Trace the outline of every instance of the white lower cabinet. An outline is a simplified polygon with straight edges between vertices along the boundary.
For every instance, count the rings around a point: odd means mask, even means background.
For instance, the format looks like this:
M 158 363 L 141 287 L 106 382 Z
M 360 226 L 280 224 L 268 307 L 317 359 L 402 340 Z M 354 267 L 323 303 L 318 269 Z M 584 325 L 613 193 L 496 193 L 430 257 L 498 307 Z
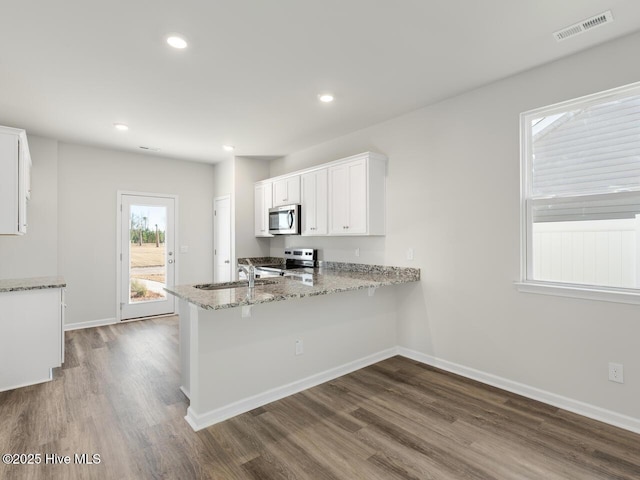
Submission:
M 328 185 L 327 180 L 328 172 L 327 168 L 306 173 L 301 176 L 302 198 L 302 231 L 302 235 L 313 236 L 326 235 L 328 231 Z
M 64 290 L 60 288 L 50 288 L 0 293 L 0 362 L 0 391 L 7 390 L 52 380 L 52 369 L 61 366 L 64 360 Z

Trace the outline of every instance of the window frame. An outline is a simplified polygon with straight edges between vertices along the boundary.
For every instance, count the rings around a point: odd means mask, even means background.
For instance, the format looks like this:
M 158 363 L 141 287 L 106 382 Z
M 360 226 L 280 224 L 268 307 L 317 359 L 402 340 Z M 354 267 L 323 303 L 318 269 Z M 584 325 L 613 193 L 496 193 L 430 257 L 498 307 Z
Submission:
M 640 94 L 640 82 L 630 84 L 542 107 L 522 112 L 519 119 L 520 145 L 520 280 L 514 283 L 519 292 L 541 294 L 610 302 L 633 304 L 640 304 L 640 288 L 634 289 L 538 280 L 533 280 L 533 221 L 532 204 L 544 197 L 532 197 L 530 193 L 532 189 L 532 157 L 531 120 L 543 116 L 549 116 L 578 108 L 588 107 L 627 96 L 632 92 Z M 559 202 L 571 197 L 565 196 L 558 196 Z M 555 198 L 550 195 L 547 199 Z

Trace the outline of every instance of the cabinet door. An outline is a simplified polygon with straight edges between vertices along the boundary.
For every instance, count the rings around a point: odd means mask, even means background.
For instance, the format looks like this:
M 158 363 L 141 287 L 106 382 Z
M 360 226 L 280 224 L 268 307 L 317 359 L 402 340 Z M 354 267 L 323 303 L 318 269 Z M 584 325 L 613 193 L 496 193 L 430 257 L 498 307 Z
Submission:
M 18 194 L 18 234 L 26 234 L 27 230 L 27 201 L 30 197 L 31 158 L 30 157 L 26 136 L 20 136 L 18 140 L 18 169 L 19 173 Z
M 286 179 L 282 179 L 273 183 L 273 205 L 276 206 L 287 205 L 287 184 Z
M 363 234 L 367 233 L 367 185 L 368 185 L 366 160 L 361 160 L 347 165 L 348 173 L 348 201 L 349 207 L 348 211 L 347 234 Z
M 254 213 L 255 231 L 255 235 L 259 236 L 265 233 L 265 218 L 264 214 L 265 204 L 264 200 L 265 190 L 265 185 L 259 185 L 255 187 L 255 208 Z
M 359 235 L 367 233 L 367 164 L 366 160 L 359 160 L 349 163 L 329 168 L 329 202 L 330 206 L 329 219 L 329 233 L 333 235 Z
M 349 172 L 346 165 L 338 165 L 340 166 L 331 167 L 328 172 L 329 176 L 329 233 L 332 235 L 342 235 L 346 234 L 349 216 L 348 211 L 349 207 L 348 203 L 349 197 L 348 191 L 349 181 L 348 176 Z
M 301 204 L 301 195 L 300 176 L 297 175 L 287 178 L 287 204 Z
M 254 186 L 254 230 L 255 236 L 272 236 L 269 234 L 268 221 L 268 211 L 272 204 L 272 183 L 265 183 Z
M 0 133 L 0 234 L 17 234 L 22 233 L 23 223 L 18 215 L 21 208 L 19 204 L 19 149 L 18 136 L 11 134 Z
M 295 204 L 301 204 L 300 185 L 300 175 L 296 175 L 273 182 L 273 206 L 279 206 Z
M 317 171 L 308 173 L 301 176 L 301 183 L 302 193 L 301 198 L 302 202 L 302 235 L 327 235 L 327 215 L 328 205 L 327 182 L 327 169 Z

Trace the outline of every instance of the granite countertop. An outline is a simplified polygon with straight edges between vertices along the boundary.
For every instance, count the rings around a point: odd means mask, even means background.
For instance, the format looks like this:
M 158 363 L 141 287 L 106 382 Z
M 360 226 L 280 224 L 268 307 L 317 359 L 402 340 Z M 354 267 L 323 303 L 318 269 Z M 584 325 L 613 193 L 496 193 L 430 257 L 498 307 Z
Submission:
M 248 258 L 238 258 L 237 263 L 240 265 L 267 266 L 276 265 L 285 265 L 285 259 L 278 257 L 250 257 Z
M 55 288 L 62 288 L 66 287 L 66 283 L 63 277 L 59 276 L 50 276 L 48 277 L 38 277 L 14 279 L 0 279 L 0 292 L 8 292 Z
M 314 296 L 414 282 L 420 281 L 420 269 L 332 262 L 320 262 L 320 268 L 304 268 L 287 270 L 287 275 L 283 277 L 273 277 L 264 279 L 268 284 L 257 285 L 251 290 L 247 287 L 233 287 L 216 290 L 195 289 L 195 285 L 183 285 L 166 288 L 166 291 L 203 309 L 212 310 L 231 308 L 242 306 Z M 254 263 L 271 264 L 276 262 L 259 262 Z

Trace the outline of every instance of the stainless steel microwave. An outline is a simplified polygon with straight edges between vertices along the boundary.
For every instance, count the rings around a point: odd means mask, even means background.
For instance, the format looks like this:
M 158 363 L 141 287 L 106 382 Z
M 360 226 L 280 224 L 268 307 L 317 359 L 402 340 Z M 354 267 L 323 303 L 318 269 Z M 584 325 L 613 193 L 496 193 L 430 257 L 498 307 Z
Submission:
M 301 220 L 300 216 L 301 206 L 297 204 L 295 205 L 290 205 L 275 207 L 269 209 L 269 233 L 275 235 L 287 234 L 288 235 L 300 235 L 300 230 Z

